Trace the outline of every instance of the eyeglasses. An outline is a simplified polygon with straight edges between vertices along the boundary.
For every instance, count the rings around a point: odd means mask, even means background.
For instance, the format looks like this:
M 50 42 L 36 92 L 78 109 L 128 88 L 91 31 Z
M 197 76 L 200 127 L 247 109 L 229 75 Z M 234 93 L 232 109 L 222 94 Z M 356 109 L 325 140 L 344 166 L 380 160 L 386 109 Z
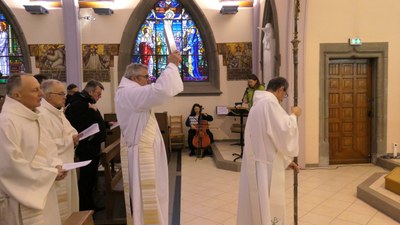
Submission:
M 49 92 L 49 94 L 53 94 L 61 96 L 66 96 L 66 93 L 64 92 L 57 93 L 53 92 Z
M 287 90 L 286 89 L 282 90 L 286 93 L 285 94 L 284 98 L 287 98 L 288 96 Z
M 146 79 L 149 79 L 150 76 L 148 75 L 137 75 L 138 77 L 142 77 Z

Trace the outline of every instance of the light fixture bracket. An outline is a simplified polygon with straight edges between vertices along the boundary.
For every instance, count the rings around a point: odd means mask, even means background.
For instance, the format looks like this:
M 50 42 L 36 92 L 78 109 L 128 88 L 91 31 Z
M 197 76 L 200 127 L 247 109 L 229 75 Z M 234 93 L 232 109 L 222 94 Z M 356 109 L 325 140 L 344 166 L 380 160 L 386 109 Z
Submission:
M 112 9 L 108 8 L 93 8 L 94 12 L 99 15 L 111 15 L 115 12 Z
M 223 5 L 220 11 L 220 13 L 224 15 L 231 14 L 236 14 L 238 11 L 238 7 L 240 6 L 236 5 Z
M 47 9 L 42 6 L 38 5 L 24 5 L 25 10 L 30 13 L 34 15 L 44 15 L 49 13 Z

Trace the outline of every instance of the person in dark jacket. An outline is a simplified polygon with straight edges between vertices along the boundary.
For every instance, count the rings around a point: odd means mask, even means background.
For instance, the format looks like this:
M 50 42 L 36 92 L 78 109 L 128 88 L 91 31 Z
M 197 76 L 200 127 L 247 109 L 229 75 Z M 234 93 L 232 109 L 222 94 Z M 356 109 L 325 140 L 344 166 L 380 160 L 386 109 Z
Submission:
M 68 106 L 70 104 L 72 97 L 75 93 L 79 92 L 77 85 L 76 85 L 72 83 L 67 86 L 67 93 L 65 102 L 65 106 Z
M 102 92 L 104 89 L 103 85 L 99 82 L 91 79 L 87 84 L 82 92 L 77 92 L 71 97 L 71 101 L 65 112 L 67 118 L 71 124 L 79 133 L 96 123 L 99 125 L 100 132 L 80 141 L 75 151 L 75 155 L 78 159 L 78 161 L 92 160 L 89 165 L 80 168 L 80 174 L 78 182 L 80 210 L 93 210 L 97 211 L 103 209 L 95 206 L 92 194 L 97 181 L 97 174 L 100 157 L 99 155 L 101 150 L 101 143 L 104 142 L 107 134 L 106 130 L 109 125 L 104 120 L 100 112 L 96 106 L 96 102 L 101 98 Z
M 188 144 L 190 151 L 189 157 L 195 155 L 195 152 L 196 148 L 193 144 L 193 140 L 197 132 L 198 126 L 199 123 L 203 125 L 203 121 L 213 121 L 213 117 L 212 116 L 202 112 L 203 108 L 200 104 L 196 103 L 192 106 L 191 112 L 186 121 L 186 126 L 190 128 L 188 132 Z M 206 132 L 210 139 L 210 143 L 214 143 L 213 136 L 207 125 Z M 202 158 L 206 155 L 211 155 L 212 153 L 210 146 L 203 151 Z

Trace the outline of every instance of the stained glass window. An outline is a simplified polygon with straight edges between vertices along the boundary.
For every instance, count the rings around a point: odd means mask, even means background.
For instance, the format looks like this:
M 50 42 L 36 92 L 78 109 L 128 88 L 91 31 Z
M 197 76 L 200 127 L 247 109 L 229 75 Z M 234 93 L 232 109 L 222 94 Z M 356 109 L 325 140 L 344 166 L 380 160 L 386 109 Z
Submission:
M 208 64 L 204 44 L 196 24 L 191 17 L 186 11 L 178 0 L 158 0 L 151 11 L 147 16 L 138 33 L 134 47 L 132 61 L 136 63 L 142 63 L 148 65 L 148 72 L 154 82 L 167 65 L 167 58 L 169 54 L 164 33 L 164 23 L 172 22 L 172 29 L 176 45 L 182 56 L 182 61 L 179 67 L 183 81 L 190 82 L 196 82 L 209 81 Z
M 0 77 L 9 76 L 10 74 L 17 73 L 24 71 L 24 64 L 22 52 L 16 36 L 14 31 L 12 27 L 7 20 L 2 12 L 0 12 Z

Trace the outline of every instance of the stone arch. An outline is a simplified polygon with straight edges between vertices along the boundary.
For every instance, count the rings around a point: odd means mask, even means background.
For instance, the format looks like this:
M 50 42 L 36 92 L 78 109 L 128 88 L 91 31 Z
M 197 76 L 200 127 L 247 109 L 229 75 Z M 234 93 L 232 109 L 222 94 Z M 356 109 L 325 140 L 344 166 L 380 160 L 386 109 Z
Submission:
M 219 64 L 217 48 L 213 33 L 211 27 L 201 9 L 197 5 L 197 4 L 190 0 L 180 0 L 181 3 L 196 23 L 204 43 L 208 43 L 205 45 L 206 53 L 208 58 L 209 82 L 196 82 L 184 83 L 185 89 L 180 95 L 221 95 L 220 87 Z M 125 68 L 131 61 L 134 44 L 140 28 L 149 12 L 157 1 L 158 0 L 147 0 L 145 1 L 140 1 L 129 18 L 123 33 L 120 46 L 118 65 L 118 80 L 122 78 Z
M 0 10 L 4 15 L 5 16 L 12 27 L 15 33 L 17 39 L 20 46 L 23 57 L 25 72 L 30 73 L 32 72 L 29 49 L 24 33 L 15 16 L 7 5 L 2 1 L 0 1 Z

